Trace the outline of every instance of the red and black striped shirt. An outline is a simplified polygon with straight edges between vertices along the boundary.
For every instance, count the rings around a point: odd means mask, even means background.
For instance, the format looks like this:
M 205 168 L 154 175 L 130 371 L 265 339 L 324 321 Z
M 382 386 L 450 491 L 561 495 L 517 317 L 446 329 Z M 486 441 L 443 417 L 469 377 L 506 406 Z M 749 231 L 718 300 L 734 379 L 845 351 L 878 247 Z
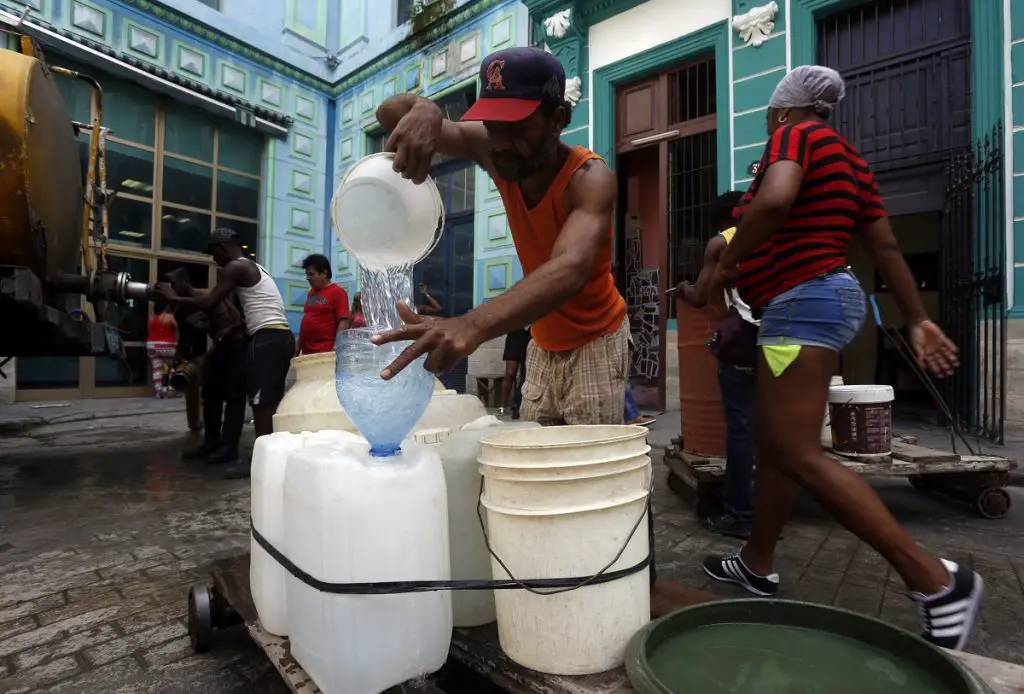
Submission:
M 755 179 L 737 207 L 738 217 L 742 217 L 755 195 L 768 168 L 779 161 L 791 161 L 800 165 L 804 172 L 801 188 L 784 223 L 738 267 L 737 290 L 752 308 L 761 308 L 772 299 L 790 289 L 822 274 L 846 266 L 846 250 L 853 233 L 886 215 L 873 174 L 865 161 L 853 147 L 828 125 L 816 122 L 804 122 L 778 129 L 766 145 Z

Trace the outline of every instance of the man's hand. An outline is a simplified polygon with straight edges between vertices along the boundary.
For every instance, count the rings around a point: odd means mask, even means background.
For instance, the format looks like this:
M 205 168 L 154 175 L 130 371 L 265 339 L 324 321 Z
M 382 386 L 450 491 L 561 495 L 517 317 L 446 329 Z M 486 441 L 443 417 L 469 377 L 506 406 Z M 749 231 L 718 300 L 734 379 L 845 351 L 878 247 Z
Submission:
M 389 380 L 423 354 L 428 354 L 424 367 L 427 371 L 436 374 L 452 370 L 460 360 L 475 351 L 483 341 L 483 333 L 465 316 L 432 319 L 417 315 L 400 301 L 397 305 L 399 315 L 404 323 L 404 327 L 382 333 L 373 337 L 373 342 L 378 345 L 405 340 L 412 340 L 413 344 L 406 348 L 380 375 L 385 380 Z
M 402 174 L 404 178 L 413 180 L 417 184 L 423 183 L 428 176 L 432 159 L 442 134 L 443 114 L 435 104 L 425 100 L 418 101 L 398 123 L 384 146 L 385 151 L 395 152 L 394 170 Z
M 168 283 L 160 282 L 153 286 L 153 287 L 150 291 L 150 295 L 154 298 L 165 299 L 163 300 L 172 301 L 178 298 L 178 296 Z

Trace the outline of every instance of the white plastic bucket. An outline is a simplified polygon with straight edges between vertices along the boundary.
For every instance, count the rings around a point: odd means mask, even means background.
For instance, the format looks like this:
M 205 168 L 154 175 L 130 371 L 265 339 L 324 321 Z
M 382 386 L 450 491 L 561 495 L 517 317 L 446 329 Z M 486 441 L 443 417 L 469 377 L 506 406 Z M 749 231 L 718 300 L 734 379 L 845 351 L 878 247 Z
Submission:
M 832 444 L 831 427 L 830 422 L 829 405 L 826 401 L 824 415 L 821 432 L 821 438 L 822 446 L 826 448 L 831 448 Z M 844 382 L 842 376 L 833 376 L 830 381 L 830 389 L 839 386 L 843 386 Z
M 378 153 L 363 158 L 348 171 L 340 182 L 331 203 L 331 219 L 338 239 L 365 267 L 377 269 L 412 264 L 426 257 L 439 240 L 444 223 L 443 203 L 434 181 L 429 177 L 419 186 L 393 170 L 394 154 Z
M 846 456 L 857 457 L 869 457 L 891 454 L 891 426 L 892 420 L 891 413 L 894 391 L 890 385 L 845 385 L 829 388 L 829 413 L 833 450 Z
M 494 579 L 550 579 L 593 576 L 604 569 L 609 573 L 641 564 L 650 551 L 646 519 L 652 473 L 645 427 L 627 426 L 573 426 L 512 430 L 490 435 L 481 440 L 480 468 L 485 480 L 483 495 Z M 650 620 L 649 568 L 615 580 L 543 596 L 524 589 L 495 590 L 500 645 L 509 657 L 521 665 L 547 674 L 582 675 L 607 671 L 623 665 L 626 646 L 634 634 Z

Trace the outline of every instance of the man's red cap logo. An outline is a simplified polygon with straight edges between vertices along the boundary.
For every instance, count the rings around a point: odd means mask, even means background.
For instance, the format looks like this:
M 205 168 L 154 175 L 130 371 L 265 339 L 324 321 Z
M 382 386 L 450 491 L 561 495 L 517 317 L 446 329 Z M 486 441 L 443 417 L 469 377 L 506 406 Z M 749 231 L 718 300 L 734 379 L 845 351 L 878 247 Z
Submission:
M 505 89 L 503 82 L 502 71 L 505 65 L 505 60 L 494 60 L 488 67 L 486 73 L 488 81 L 487 88 L 489 90 L 501 91 Z

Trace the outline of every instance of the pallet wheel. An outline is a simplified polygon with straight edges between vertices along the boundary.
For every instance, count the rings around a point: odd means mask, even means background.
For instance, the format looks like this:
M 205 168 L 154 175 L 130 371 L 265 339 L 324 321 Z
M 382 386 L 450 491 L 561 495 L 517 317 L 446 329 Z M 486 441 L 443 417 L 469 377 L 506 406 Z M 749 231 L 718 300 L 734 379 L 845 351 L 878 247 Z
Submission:
M 682 480 L 677 475 L 670 471 L 667 477 L 667 484 L 670 490 L 676 494 L 685 497 L 693 494 L 692 490 L 684 484 Z
M 1005 517 L 1008 512 L 1011 505 L 1011 498 L 1005 489 L 999 488 L 990 488 L 979 491 L 974 503 L 975 510 L 984 518 L 989 519 L 999 519 Z
M 188 631 L 192 647 L 196 653 L 205 653 L 211 648 L 214 625 L 214 598 L 211 590 L 206 584 L 199 584 L 192 587 L 189 592 L 188 619 Z
M 694 514 L 701 520 L 718 514 L 722 512 L 720 493 L 717 488 L 710 489 L 694 489 L 673 472 L 669 472 L 667 482 L 670 489 L 685 503 L 692 506 Z
M 711 517 L 716 516 L 722 512 L 721 500 L 718 496 L 706 494 L 698 494 L 695 506 L 695 513 L 698 519 L 702 520 Z

